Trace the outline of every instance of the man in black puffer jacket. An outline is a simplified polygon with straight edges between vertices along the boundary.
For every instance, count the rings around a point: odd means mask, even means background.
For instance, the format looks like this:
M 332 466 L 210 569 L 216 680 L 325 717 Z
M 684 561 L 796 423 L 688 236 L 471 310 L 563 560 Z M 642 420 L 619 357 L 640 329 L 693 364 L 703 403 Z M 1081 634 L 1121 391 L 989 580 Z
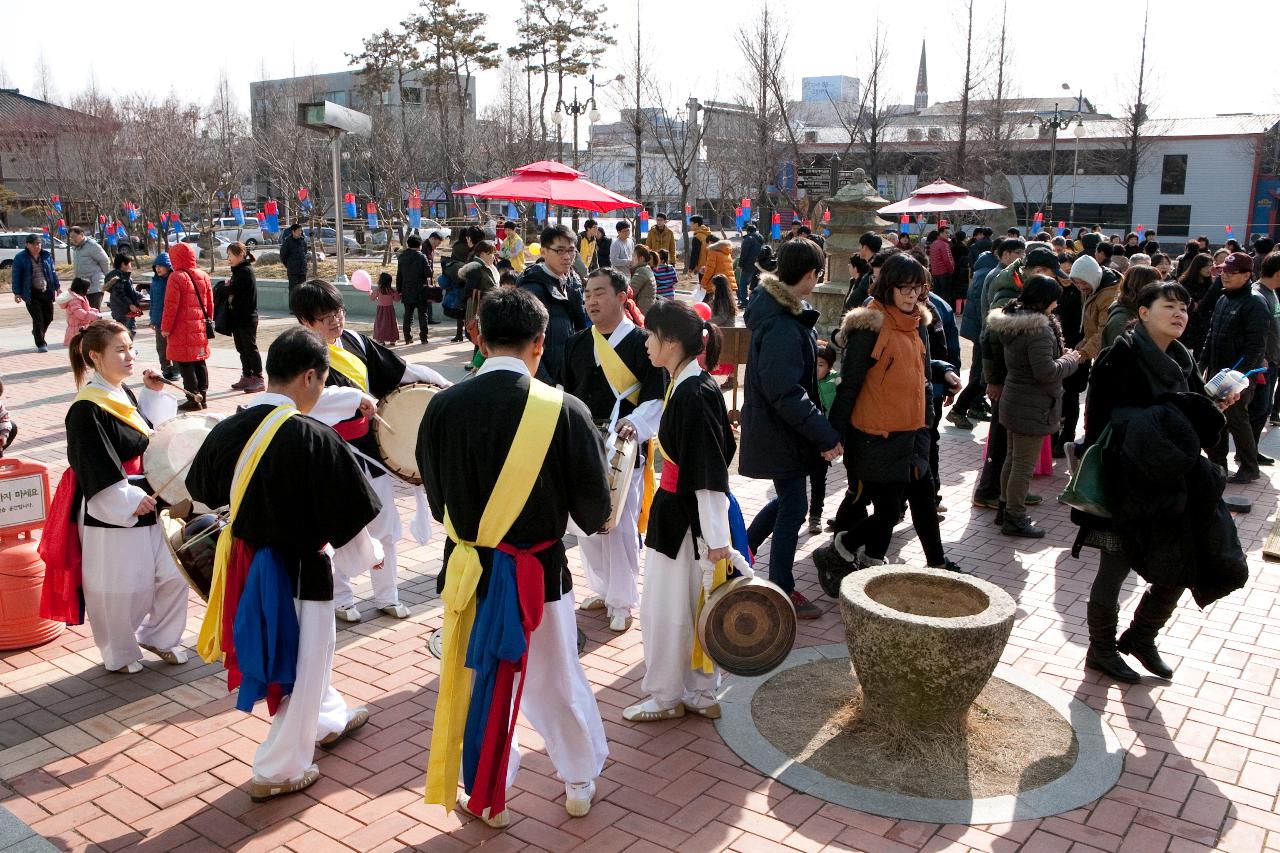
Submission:
M 1270 322 L 1270 312 L 1262 297 L 1255 293 L 1249 284 L 1253 269 L 1252 260 L 1247 254 L 1239 252 L 1229 255 L 1224 264 L 1222 275 L 1223 291 L 1214 308 L 1209 330 L 1199 359 L 1207 381 L 1221 369 L 1233 369 L 1245 373 L 1262 365 L 1267 329 Z M 1252 382 L 1244 391 L 1237 402 L 1225 410 L 1227 429 L 1210 455 L 1211 460 L 1226 469 L 1229 436 L 1235 442 L 1238 470 L 1227 482 L 1234 484 L 1252 483 L 1260 477 L 1258 452 L 1247 410 L 1255 388 Z
M 584 307 L 581 283 L 573 269 L 575 240 L 572 232 L 564 225 L 550 225 L 541 231 L 540 240 L 542 251 L 540 262 L 531 265 L 521 276 L 519 287 L 527 290 L 539 300 L 548 311 L 549 319 L 544 338 L 543 351 L 537 374 L 538 378 L 555 385 L 558 380 L 565 347 L 570 336 L 588 325 Z
M 281 243 L 280 254 L 280 262 L 285 266 L 288 280 L 288 288 L 290 292 L 298 285 L 307 280 L 308 274 L 308 245 L 300 223 L 295 222 L 289 228 Z

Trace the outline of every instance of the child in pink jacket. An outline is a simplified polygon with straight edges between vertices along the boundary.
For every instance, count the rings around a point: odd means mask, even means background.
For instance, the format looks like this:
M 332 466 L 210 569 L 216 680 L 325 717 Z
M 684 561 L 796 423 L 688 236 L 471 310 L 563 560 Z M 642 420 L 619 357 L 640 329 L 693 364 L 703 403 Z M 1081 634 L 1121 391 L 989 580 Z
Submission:
M 67 313 L 67 326 L 64 338 L 64 344 L 69 346 L 76 334 L 100 317 L 101 313 L 90 306 L 86 296 L 91 283 L 83 278 L 77 277 L 72 282 L 69 290 L 58 296 L 56 301 Z

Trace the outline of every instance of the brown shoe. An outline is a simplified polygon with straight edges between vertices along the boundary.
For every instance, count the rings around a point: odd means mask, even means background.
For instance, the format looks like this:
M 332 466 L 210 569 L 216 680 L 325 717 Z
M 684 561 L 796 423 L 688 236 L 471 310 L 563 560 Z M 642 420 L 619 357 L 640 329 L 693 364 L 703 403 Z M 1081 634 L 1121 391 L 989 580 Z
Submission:
M 299 777 L 283 782 L 268 782 L 255 776 L 248 785 L 248 792 L 252 801 L 261 803 L 273 798 L 302 790 L 312 785 L 319 777 L 319 770 L 317 765 L 313 764 Z
M 361 727 L 368 722 L 370 712 L 366 706 L 360 706 L 353 710 L 351 717 L 342 731 L 328 735 L 319 742 L 319 746 L 326 747 L 331 746 Z

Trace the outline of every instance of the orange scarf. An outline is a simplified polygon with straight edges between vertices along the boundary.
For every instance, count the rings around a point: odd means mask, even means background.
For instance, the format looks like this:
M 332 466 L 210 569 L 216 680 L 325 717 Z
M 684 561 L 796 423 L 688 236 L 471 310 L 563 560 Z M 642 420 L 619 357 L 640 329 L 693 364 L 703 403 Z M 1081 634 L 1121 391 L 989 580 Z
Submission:
M 883 314 L 883 320 L 871 356 L 873 360 L 857 398 L 850 423 L 861 432 L 885 437 L 891 433 L 915 430 L 925 426 L 924 345 L 918 330 L 922 318 L 919 313 L 907 314 L 876 301 L 871 304 Z

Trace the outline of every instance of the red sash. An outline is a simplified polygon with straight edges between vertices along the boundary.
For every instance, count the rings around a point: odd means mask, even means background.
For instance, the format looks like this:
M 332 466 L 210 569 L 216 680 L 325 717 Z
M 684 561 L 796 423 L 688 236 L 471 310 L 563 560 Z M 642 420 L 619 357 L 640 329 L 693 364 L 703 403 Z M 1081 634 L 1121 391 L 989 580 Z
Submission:
M 349 442 L 364 437 L 369 433 L 370 427 L 368 418 L 364 416 L 361 416 L 337 423 L 333 427 L 343 439 Z
M 666 491 L 674 493 L 677 491 L 679 472 L 679 468 L 671 459 L 664 457 L 659 484 L 660 488 Z

